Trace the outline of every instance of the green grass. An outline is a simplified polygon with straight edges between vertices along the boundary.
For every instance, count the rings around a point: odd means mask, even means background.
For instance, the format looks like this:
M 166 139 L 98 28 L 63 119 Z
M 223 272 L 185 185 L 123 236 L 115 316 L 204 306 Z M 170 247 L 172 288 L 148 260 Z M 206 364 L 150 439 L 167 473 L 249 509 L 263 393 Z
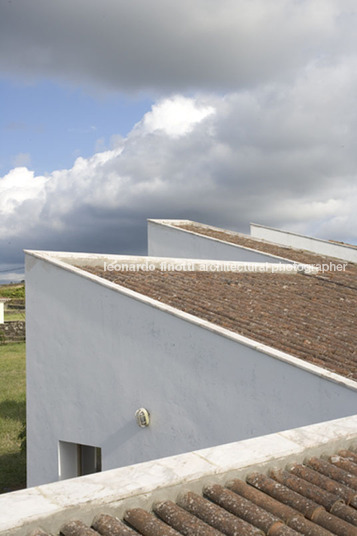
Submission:
M 25 343 L 16 343 L 0 346 L 0 493 L 2 493 L 22 488 L 26 486 L 26 453 L 21 451 L 21 441 L 18 437 L 25 423 L 26 413 L 26 405 L 25 396 L 26 392 L 25 359 Z
M 18 300 L 14 303 L 20 303 L 25 301 L 25 287 L 23 283 L 19 284 L 0 285 L 0 298 L 9 298 L 13 300 Z M 25 321 L 25 310 L 19 307 L 15 309 L 10 309 L 6 303 L 5 306 L 4 318 L 5 322 L 14 321 Z
M 18 299 L 25 299 L 25 288 L 24 284 L 15 284 L 17 285 L 11 284 L 13 285 L 0 285 L 0 297 Z
M 13 310 L 5 310 L 4 314 L 4 318 L 5 322 L 12 321 L 25 321 L 25 311 Z

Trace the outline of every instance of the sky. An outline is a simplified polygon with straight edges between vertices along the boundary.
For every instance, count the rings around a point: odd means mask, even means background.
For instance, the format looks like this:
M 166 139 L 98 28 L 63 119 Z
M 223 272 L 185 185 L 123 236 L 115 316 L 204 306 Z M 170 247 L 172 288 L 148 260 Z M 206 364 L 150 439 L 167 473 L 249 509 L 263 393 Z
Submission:
M 0 280 L 23 278 L 23 249 L 34 249 L 141 254 L 146 253 L 146 218 L 190 219 L 247 233 L 251 221 L 319 237 L 357 243 L 357 6 L 355 0 L 149 0 L 60 0 L 0 0 Z

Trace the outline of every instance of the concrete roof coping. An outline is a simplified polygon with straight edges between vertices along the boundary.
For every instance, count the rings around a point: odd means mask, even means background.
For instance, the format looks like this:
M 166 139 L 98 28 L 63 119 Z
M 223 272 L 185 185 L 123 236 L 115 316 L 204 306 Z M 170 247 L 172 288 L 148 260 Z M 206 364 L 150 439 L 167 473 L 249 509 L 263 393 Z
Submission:
M 278 273 L 299 274 L 304 273 L 315 274 L 319 272 L 318 268 L 310 264 L 288 263 L 252 262 L 244 261 L 227 261 L 211 259 L 196 259 L 164 257 L 125 255 L 89 254 L 85 253 L 25 250 L 25 253 L 33 256 L 50 260 L 58 260 L 67 263 L 75 260 L 77 265 L 98 266 L 102 263 L 107 271 L 152 271 L 156 270 L 184 272 L 188 271 L 217 272 L 262 273 Z
M 193 234 L 198 234 L 201 236 L 203 236 L 191 230 L 183 229 L 177 226 L 184 225 L 192 225 L 198 228 L 220 231 L 224 231 L 228 235 L 245 237 L 250 236 L 244 233 L 223 228 L 191 220 L 167 219 L 147 219 L 148 222 L 171 227 L 177 229 Z M 224 242 L 224 240 L 219 239 L 212 237 L 206 237 L 217 241 Z M 239 246 L 245 249 L 252 249 L 244 246 Z M 259 241 L 265 241 L 261 239 L 257 238 L 255 239 Z M 231 244 L 231 241 L 226 243 Z
M 287 235 L 295 236 L 303 238 L 307 238 L 314 241 L 318 242 L 322 242 L 328 244 L 333 244 L 337 245 L 342 248 L 350 249 L 351 250 L 356 250 L 357 246 L 352 244 L 347 244 L 343 242 L 339 242 L 332 240 L 328 240 L 298 233 L 292 231 L 282 230 L 278 228 L 250 222 L 251 227 L 252 226 L 275 231 L 282 232 Z M 253 238 L 259 240 L 258 236 Z
M 192 223 L 192 220 L 182 219 L 155 219 L 149 218 L 148 217 L 147 222 L 161 224 L 166 224 L 170 225 L 179 224 L 188 224 Z M 205 224 L 201 224 L 199 225 L 205 226 Z
M 340 419 L 201 450 L 76 478 L 1 495 L 0 500 L 0 536 L 27 536 L 32 529 L 38 528 L 55 533 L 63 523 L 75 517 L 89 524 L 95 514 L 104 513 L 121 516 L 127 508 L 136 507 L 150 508 L 154 502 L 171 499 L 175 500 L 182 491 L 200 492 L 214 475 L 215 483 L 223 483 L 234 478 L 244 478 L 254 470 L 266 473 L 271 468 L 283 468 L 290 462 L 301 462 L 307 457 L 333 454 L 336 450 L 350 447 L 357 438 L 357 415 Z

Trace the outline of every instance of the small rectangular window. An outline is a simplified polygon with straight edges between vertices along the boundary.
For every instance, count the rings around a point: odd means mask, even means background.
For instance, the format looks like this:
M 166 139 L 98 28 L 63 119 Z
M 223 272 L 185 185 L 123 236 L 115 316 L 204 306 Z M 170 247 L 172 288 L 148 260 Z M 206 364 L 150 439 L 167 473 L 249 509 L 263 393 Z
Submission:
M 102 467 L 102 461 L 101 448 L 92 446 L 60 441 L 59 444 L 59 480 L 81 476 L 101 471 Z
M 78 444 L 78 476 L 85 475 L 101 471 L 101 449 L 97 447 L 82 445 Z

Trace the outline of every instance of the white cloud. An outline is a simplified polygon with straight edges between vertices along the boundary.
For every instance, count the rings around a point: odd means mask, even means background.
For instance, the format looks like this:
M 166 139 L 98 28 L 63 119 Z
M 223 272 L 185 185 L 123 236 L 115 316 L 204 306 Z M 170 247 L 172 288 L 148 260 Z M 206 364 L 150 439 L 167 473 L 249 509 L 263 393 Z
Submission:
M 5 218 L 17 213 L 20 207 L 29 200 L 45 201 L 44 188 L 47 179 L 43 177 L 34 177 L 34 173 L 25 167 L 19 167 L 13 169 L 5 176 L 0 179 L 0 214 Z
M 25 168 L 16 168 L 0 180 L 2 226 L 0 240 L 21 238 L 23 247 L 31 247 L 29 237 L 37 237 L 41 247 L 75 249 L 106 249 L 112 251 L 138 247 L 138 235 L 145 232 L 145 219 L 149 217 L 187 217 L 242 230 L 252 221 L 285 227 L 327 238 L 357 241 L 356 186 L 357 153 L 354 144 L 357 117 L 346 112 L 354 103 L 354 75 L 340 75 L 348 72 L 347 66 L 323 68 L 306 68 L 297 84 L 264 87 L 248 94 L 244 92 L 212 97 L 201 95 L 187 99 L 179 96 L 159 100 L 126 137 L 113 140 L 113 149 L 98 153 L 89 158 L 77 158 L 71 169 L 54 171 L 49 177 L 36 177 Z M 318 99 L 321 86 L 330 87 L 330 92 Z M 330 105 L 333 98 L 337 98 L 335 107 Z
M 194 99 L 184 97 L 179 95 L 172 98 L 165 99 L 153 106 L 151 111 L 146 114 L 140 126 L 148 133 L 152 133 L 156 131 L 161 131 L 172 137 L 179 137 L 192 131 L 195 125 L 200 122 L 206 117 L 214 113 L 215 109 L 211 106 L 198 106 Z

